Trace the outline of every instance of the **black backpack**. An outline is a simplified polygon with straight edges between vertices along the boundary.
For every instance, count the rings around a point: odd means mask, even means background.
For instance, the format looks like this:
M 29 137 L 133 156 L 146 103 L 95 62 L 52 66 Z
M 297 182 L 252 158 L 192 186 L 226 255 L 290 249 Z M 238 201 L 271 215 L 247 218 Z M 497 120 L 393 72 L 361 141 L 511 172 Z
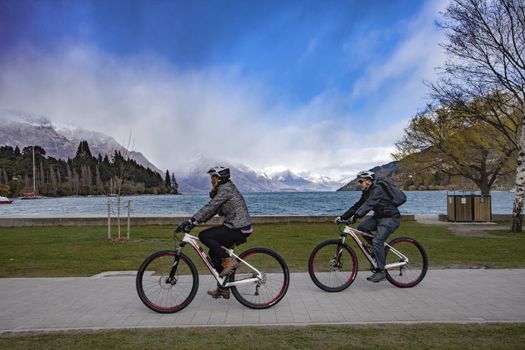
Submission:
M 385 179 L 381 180 L 378 180 L 376 183 L 380 185 L 386 193 L 390 196 L 393 203 L 398 207 L 405 203 L 407 199 L 405 194 L 395 185 L 389 181 Z

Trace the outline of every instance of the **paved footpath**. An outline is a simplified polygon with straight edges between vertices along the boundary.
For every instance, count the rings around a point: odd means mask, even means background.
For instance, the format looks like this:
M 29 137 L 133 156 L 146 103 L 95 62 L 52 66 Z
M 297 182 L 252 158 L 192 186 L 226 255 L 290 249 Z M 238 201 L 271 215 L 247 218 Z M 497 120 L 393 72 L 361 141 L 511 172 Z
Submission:
M 367 271 L 361 271 L 353 285 L 341 293 L 326 293 L 316 287 L 311 281 L 307 273 L 292 273 L 291 286 L 286 296 L 278 305 L 266 310 L 251 310 L 238 303 L 233 297 L 229 300 L 215 300 L 206 295 L 206 290 L 214 287 L 214 283 L 209 276 L 202 276 L 197 296 L 187 308 L 175 314 L 158 314 L 145 307 L 137 296 L 134 277 L 131 273 L 108 277 L 72 278 L 0 278 L 0 333 L 36 330 L 45 331 L 80 329 L 141 328 L 195 326 L 280 325 L 390 323 L 445 322 L 469 323 L 474 322 L 525 322 L 525 269 L 457 270 L 430 270 L 425 279 L 419 286 L 409 289 L 399 289 L 386 282 L 375 284 L 366 281 Z

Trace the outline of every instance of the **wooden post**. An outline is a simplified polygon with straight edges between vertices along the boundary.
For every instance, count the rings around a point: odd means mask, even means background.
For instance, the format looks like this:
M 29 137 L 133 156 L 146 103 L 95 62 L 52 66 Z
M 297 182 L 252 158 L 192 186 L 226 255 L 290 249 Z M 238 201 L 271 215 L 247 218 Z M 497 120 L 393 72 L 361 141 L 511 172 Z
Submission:
M 111 202 L 108 198 L 107 207 L 108 205 L 108 216 L 107 220 L 108 228 L 108 240 L 111 239 Z
M 120 206 L 121 201 L 120 194 L 118 194 L 117 197 L 117 224 L 118 236 L 119 240 L 121 236 L 120 223 L 120 216 L 121 204 Z
M 131 206 L 131 200 L 128 200 L 128 205 L 127 203 L 128 210 L 127 227 L 127 236 L 128 242 L 130 239 L 130 224 Z

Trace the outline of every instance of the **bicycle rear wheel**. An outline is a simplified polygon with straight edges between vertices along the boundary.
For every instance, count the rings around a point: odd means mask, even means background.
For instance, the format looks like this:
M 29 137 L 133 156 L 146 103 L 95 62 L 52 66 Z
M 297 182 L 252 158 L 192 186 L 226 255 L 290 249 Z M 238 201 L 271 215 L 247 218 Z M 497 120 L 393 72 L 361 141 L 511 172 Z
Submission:
M 232 293 L 241 304 L 253 309 L 263 309 L 268 308 L 278 303 L 285 295 L 289 286 L 289 269 L 284 259 L 278 254 L 272 250 L 267 248 L 251 248 L 239 255 L 239 257 L 262 273 L 263 279 L 257 283 L 240 284 L 231 288 Z M 230 282 L 237 282 L 256 277 L 257 273 L 245 264 L 241 262 L 241 266 L 236 269 L 229 279 Z
M 136 289 L 141 300 L 147 307 L 156 312 L 161 313 L 174 313 L 181 310 L 191 303 L 196 294 L 199 282 L 197 269 L 191 260 L 185 255 L 181 253 L 178 256 L 175 251 L 159 251 L 146 258 L 140 267 L 137 274 L 136 281 Z M 175 261 L 178 261 L 173 279 L 168 278 Z
M 321 289 L 328 292 L 339 292 L 350 286 L 356 278 L 358 269 L 358 261 L 355 253 L 347 244 L 342 245 L 339 240 L 328 240 L 321 243 L 314 248 L 308 260 L 308 271 L 313 282 Z
M 427 255 L 422 245 L 414 239 L 406 237 L 400 237 L 391 241 L 388 245 L 397 250 L 408 258 L 408 264 L 398 267 L 386 270 L 386 277 L 389 282 L 398 287 L 403 288 L 407 288 L 415 286 L 421 282 L 425 276 L 428 268 L 428 260 Z M 387 246 L 385 249 L 386 253 L 386 265 L 404 261 Z

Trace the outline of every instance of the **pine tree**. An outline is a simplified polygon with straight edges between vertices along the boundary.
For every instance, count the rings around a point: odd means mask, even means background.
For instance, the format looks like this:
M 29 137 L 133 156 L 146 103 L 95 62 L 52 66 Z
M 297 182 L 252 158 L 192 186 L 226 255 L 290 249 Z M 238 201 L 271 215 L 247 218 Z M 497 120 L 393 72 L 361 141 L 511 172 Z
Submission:
M 164 182 L 165 186 L 168 191 L 171 191 L 171 180 L 170 175 L 168 170 L 166 170 L 165 178 Z
M 179 186 L 173 173 L 172 174 L 171 181 L 172 191 L 174 194 L 178 194 L 179 193 L 178 188 Z

